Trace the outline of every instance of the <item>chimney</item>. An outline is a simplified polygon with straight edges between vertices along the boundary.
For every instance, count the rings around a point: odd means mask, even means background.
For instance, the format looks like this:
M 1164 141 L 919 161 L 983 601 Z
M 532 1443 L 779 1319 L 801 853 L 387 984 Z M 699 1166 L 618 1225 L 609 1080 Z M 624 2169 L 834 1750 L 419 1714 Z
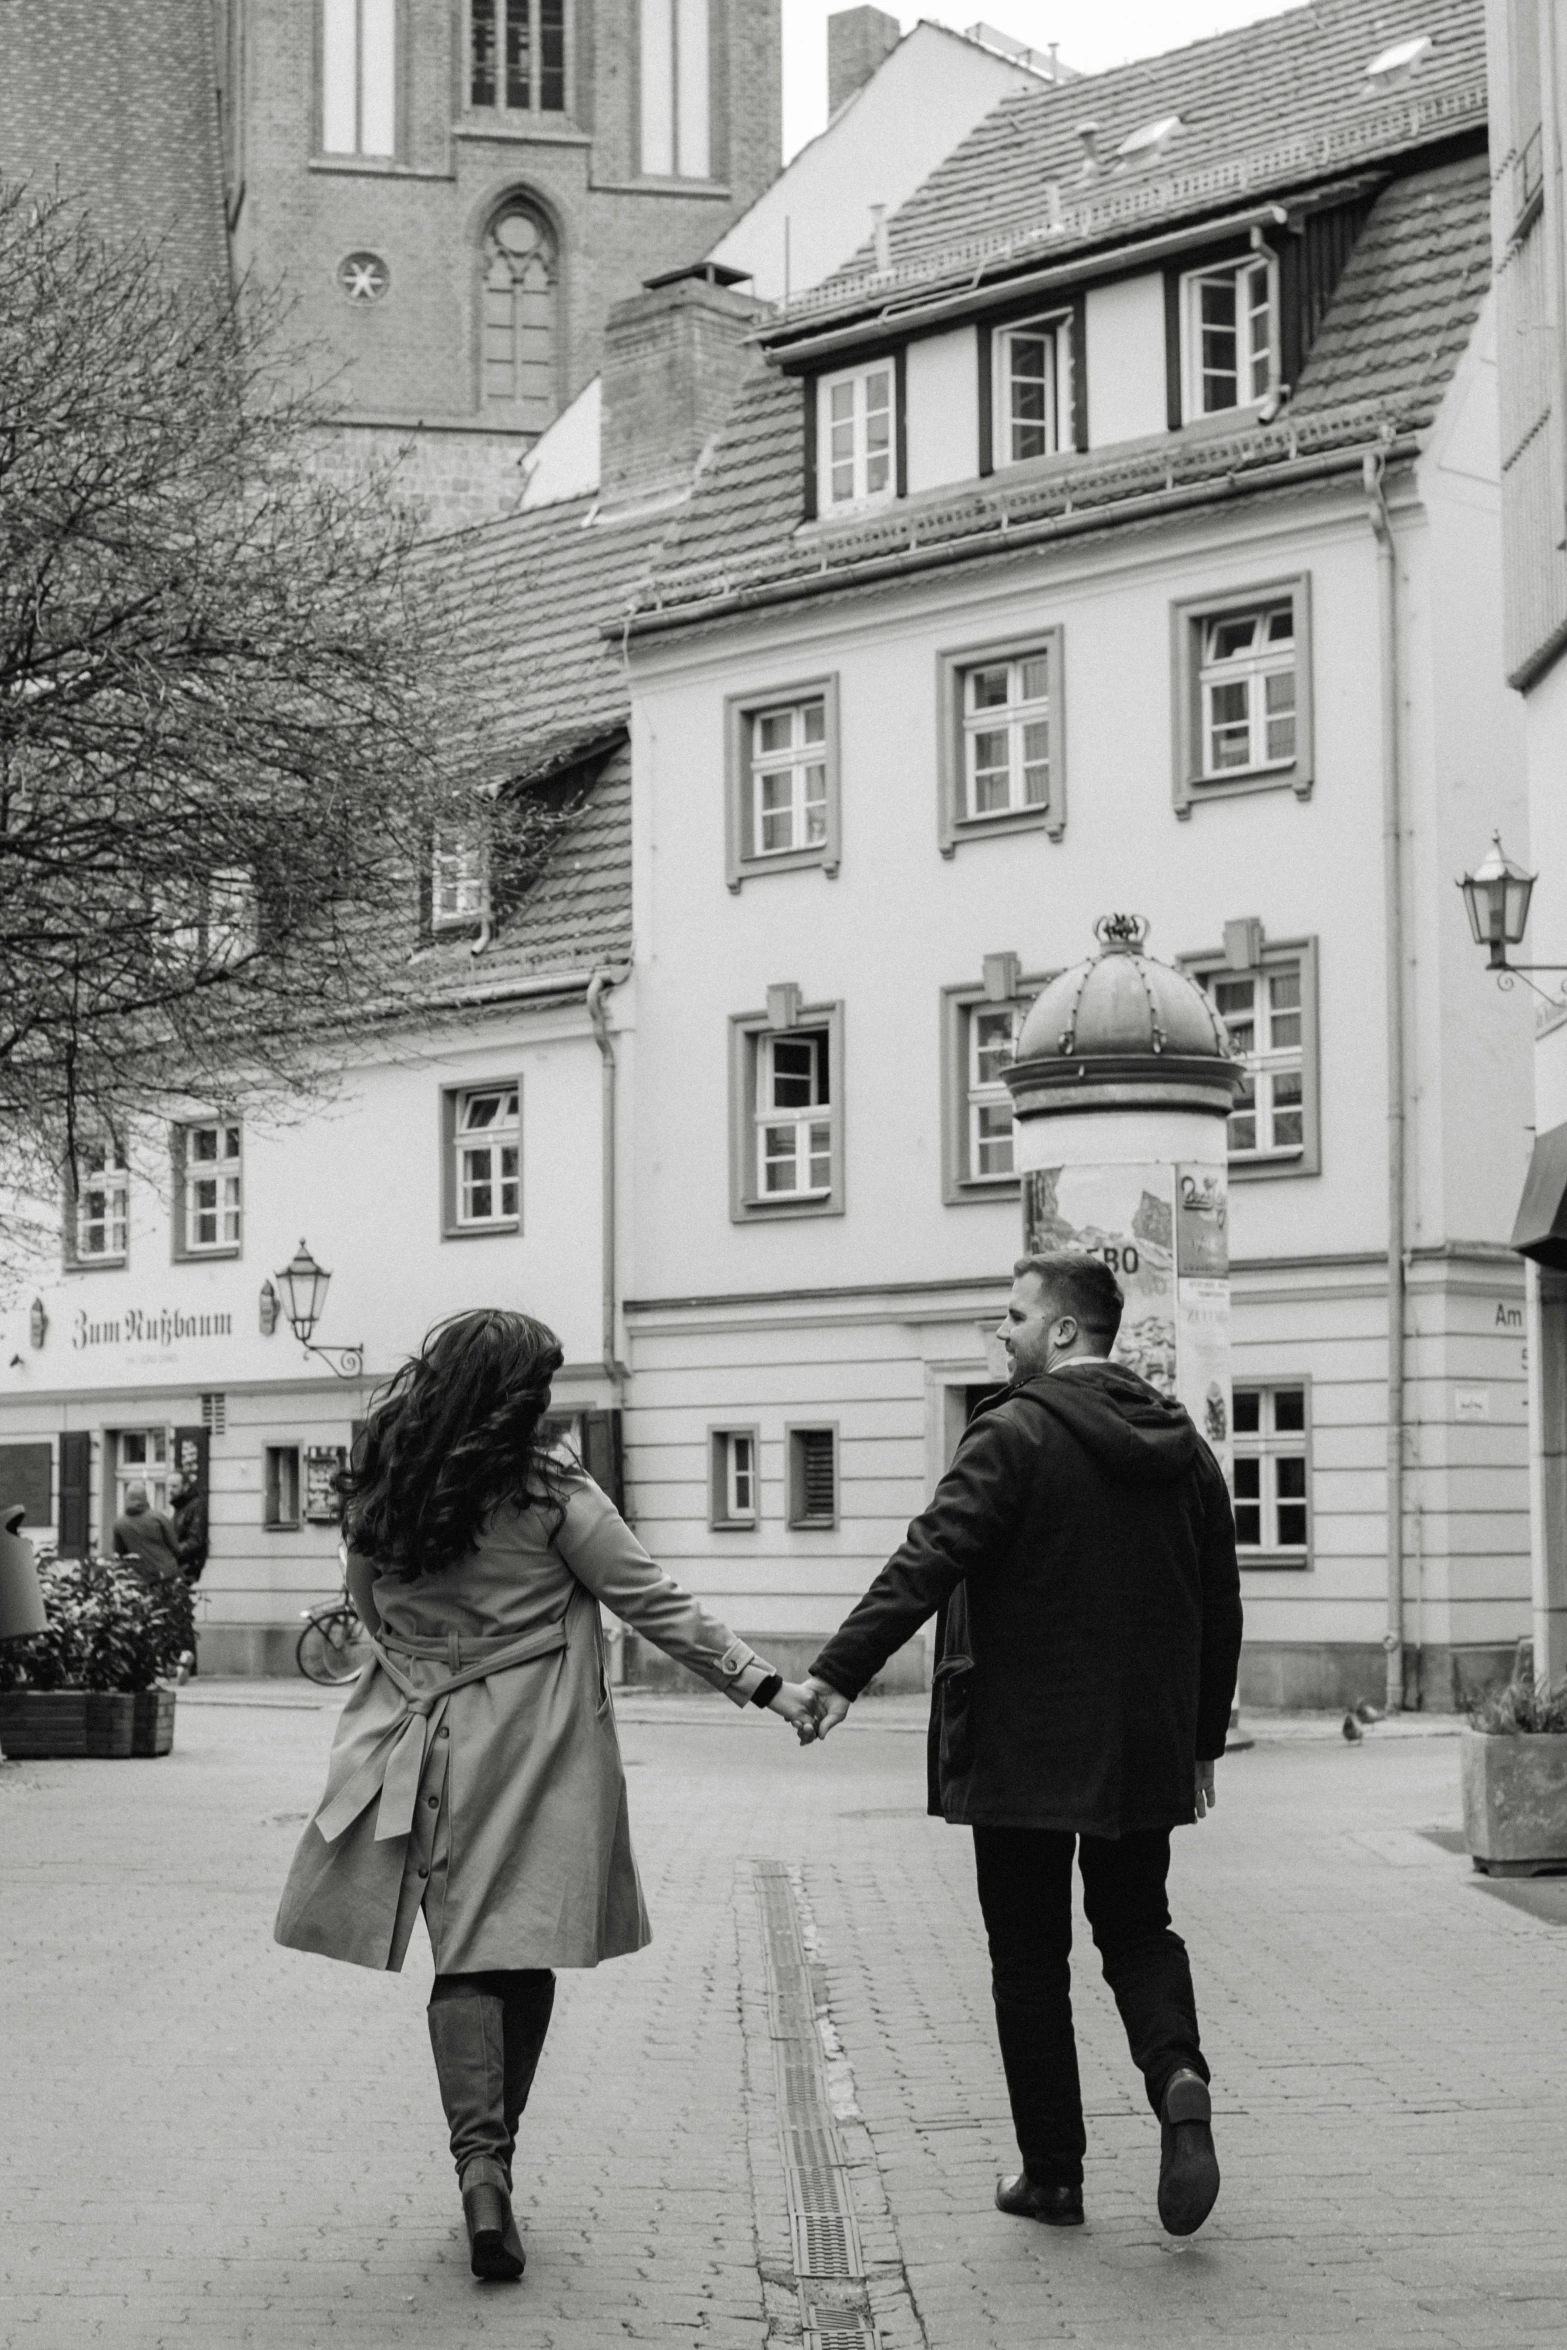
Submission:
M 745 340 L 764 305 L 734 290 L 748 274 L 705 260 L 648 280 L 642 293 L 614 306 L 605 333 L 600 498 L 605 506 L 653 504 L 683 493 L 702 451 L 727 414 L 753 358 Z
M 828 44 L 829 120 L 870 78 L 902 38 L 898 19 L 875 6 L 861 6 L 834 13 L 827 20 Z

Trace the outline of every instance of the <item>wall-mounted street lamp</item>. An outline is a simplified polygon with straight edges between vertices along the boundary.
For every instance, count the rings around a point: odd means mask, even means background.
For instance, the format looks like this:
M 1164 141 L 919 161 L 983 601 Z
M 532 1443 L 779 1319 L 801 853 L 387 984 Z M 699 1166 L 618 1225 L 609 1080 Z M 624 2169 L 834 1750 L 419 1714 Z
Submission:
M 1477 868 L 1458 880 L 1475 944 L 1488 948 L 1488 967 L 1498 974 L 1499 985 L 1509 989 L 1516 974 L 1532 986 L 1531 973 L 1567 974 L 1567 965 L 1509 962 L 1507 948 L 1521 943 L 1527 923 L 1533 886 L 1537 877 L 1509 860 L 1496 832 L 1490 851 Z M 1552 1001 L 1546 991 L 1535 988 L 1535 992 Z
M 303 1238 L 289 1264 L 275 1275 L 283 1312 L 295 1337 L 307 1353 L 320 1356 L 339 1377 L 356 1378 L 363 1374 L 363 1346 L 321 1346 L 313 1343 L 313 1333 L 321 1316 L 331 1275 L 313 1259 Z

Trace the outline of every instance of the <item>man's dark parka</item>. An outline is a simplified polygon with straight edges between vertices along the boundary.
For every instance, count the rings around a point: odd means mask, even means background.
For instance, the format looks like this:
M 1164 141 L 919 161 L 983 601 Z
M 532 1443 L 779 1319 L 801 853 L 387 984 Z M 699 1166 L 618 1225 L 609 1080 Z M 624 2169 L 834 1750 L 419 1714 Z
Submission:
M 810 1671 L 852 1699 L 934 1610 L 940 1611 L 929 1748 L 929 1809 L 950 1822 L 1070 1830 L 1104 1838 L 1193 1820 L 1195 1762 L 1223 1754 L 1239 1658 L 1242 1620 L 1232 1512 L 1221 1470 L 1184 1410 L 1118 1363 L 1082 1360 L 1008 1388 L 978 1408 L 931 1503 Z

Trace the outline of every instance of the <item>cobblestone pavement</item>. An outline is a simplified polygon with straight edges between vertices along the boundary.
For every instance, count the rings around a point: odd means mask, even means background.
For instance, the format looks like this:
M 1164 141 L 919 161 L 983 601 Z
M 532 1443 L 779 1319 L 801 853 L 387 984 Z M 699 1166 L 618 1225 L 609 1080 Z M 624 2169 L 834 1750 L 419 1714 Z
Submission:
M 1158 2142 L 1083 1933 L 1077 2007 L 1091 2136 L 1085 2229 L 1056 2233 L 993 2212 L 993 2178 L 1016 2162 L 993 2040 L 968 1838 L 923 1817 L 918 1708 L 869 1700 L 822 1751 L 799 1755 L 779 1723 L 712 1702 L 629 1700 L 622 1713 L 635 1831 L 658 1939 L 638 1958 L 566 1977 L 519 2158 L 518 2197 L 531 2263 L 520 2288 L 481 2287 L 469 2279 L 422 2016 L 428 1964 L 385 1978 L 276 1950 L 269 1924 L 291 1845 L 319 1786 L 335 1708 L 297 1685 L 182 1695 L 176 1754 L 164 1762 L 0 1766 L 0 2343 L 7 2350 L 253 2345 L 367 2350 L 507 2341 L 560 2350 L 649 2342 L 728 2350 L 798 2337 L 754 1863 L 787 1863 L 825 2003 L 827 2073 L 885 2350 L 1016 2350 L 1036 2343 L 1456 2346 L 1567 2344 L 1567 1886 L 1499 1897 L 1455 1853 L 1457 1744 L 1430 1724 L 1376 1726 L 1347 1746 L 1332 1722 L 1258 1725 L 1257 1746 L 1222 1765 L 1217 1816 L 1177 1838 L 1177 1918 L 1191 1945 L 1216 2089 L 1224 2194 L 1204 2235 L 1177 2256 L 1153 2218 Z

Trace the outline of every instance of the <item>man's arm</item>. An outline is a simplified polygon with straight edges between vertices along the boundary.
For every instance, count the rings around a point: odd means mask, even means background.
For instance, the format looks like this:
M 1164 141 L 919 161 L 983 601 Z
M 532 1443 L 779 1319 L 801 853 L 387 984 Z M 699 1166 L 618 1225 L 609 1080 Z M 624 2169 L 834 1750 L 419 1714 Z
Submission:
M 1224 1753 L 1242 1642 L 1242 1614 L 1233 1514 L 1222 1472 L 1209 1456 L 1204 1484 L 1205 1516 L 1200 1560 L 1203 1616 L 1196 1749 L 1199 1765 L 1209 1764 Z
M 911 1523 L 906 1539 L 811 1666 L 809 1677 L 851 1701 L 964 1578 L 994 1564 L 1013 1538 L 1038 1446 L 1002 1407 L 986 1413 L 965 1432 L 953 1461 L 926 1510 Z

